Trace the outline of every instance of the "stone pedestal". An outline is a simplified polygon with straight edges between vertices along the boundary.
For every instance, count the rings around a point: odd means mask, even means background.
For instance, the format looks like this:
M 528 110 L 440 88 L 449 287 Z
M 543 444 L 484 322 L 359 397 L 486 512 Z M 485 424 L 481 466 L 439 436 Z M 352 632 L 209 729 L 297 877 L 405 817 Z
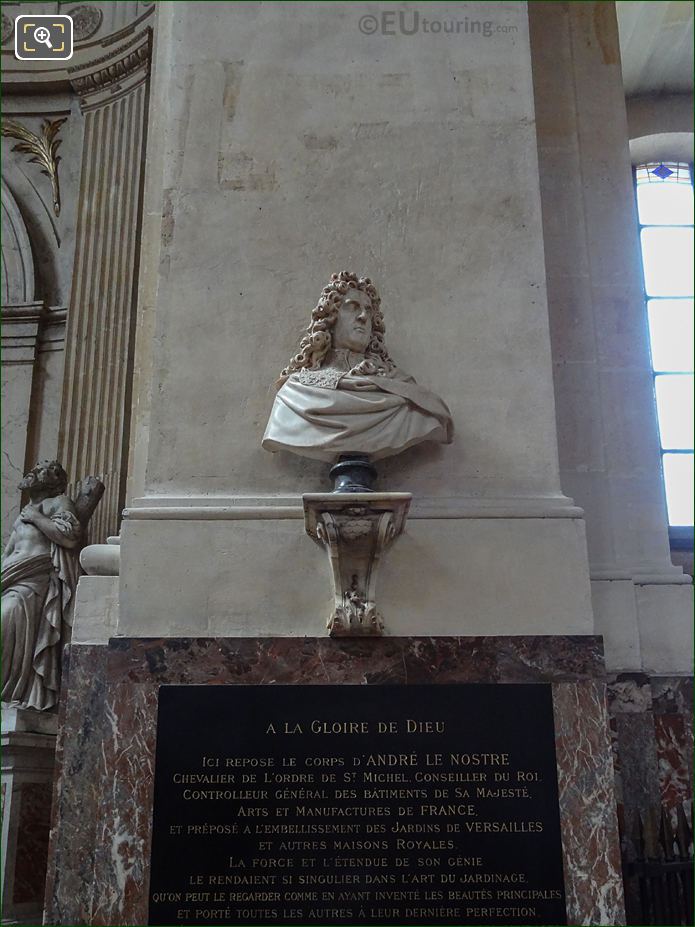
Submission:
M 469 683 L 550 683 L 552 691 L 565 889 L 569 924 L 624 924 L 624 913 L 612 764 L 606 709 L 602 646 L 599 638 L 583 636 L 531 637 L 389 637 L 369 639 L 289 638 L 113 639 L 106 645 L 72 645 L 70 656 L 70 682 L 58 749 L 59 763 L 47 889 L 46 923 L 76 925 L 147 924 L 158 690 L 162 685 L 391 685 Z
M 42 920 L 50 823 L 57 722 L 57 714 L 2 708 L 2 924 L 39 924 Z

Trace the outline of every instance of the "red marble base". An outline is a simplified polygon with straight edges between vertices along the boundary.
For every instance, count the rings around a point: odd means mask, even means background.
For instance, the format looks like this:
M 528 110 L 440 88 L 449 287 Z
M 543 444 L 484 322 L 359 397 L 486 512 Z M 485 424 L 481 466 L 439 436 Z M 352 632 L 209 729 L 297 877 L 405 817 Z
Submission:
M 113 639 L 108 646 L 76 645 L 70 651 L 68 688 L 58 746 L 59 776 L 56 785 L 46 901 L 46 924 L 147 924 L 149 866 L 157 695 L 160 684 L 247 685 L 509 683 L 552 683 L 568 924 L 625 924 L 612 762 L 605 699 L 603 656 L 600 637 L 541 637 L 329 639 L 325 638 Z
M 675 826 L 677 807 L 683 806 L 687 814 L 693 799 L 693 677 L 651 677 L 642 673 L 623 673 L 608 680 L 607 694 L 613 745 L 617 803 L 623 862 L 628 863 L 640 856 L 638 819 L 645 821 L 655 814 L 658 827 L 658 816 L 662 807 L 669 811 Z M 633 877 L 625 881 L 627 924 L 640 924 L 644 922 L 638 881 Z

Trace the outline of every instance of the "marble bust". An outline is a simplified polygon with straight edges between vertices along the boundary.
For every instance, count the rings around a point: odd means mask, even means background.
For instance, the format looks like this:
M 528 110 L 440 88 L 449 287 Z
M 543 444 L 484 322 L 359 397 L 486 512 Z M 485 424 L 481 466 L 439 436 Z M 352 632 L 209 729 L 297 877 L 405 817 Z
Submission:
M 417 384 L 413 378 L 397 368 L 387 352 L 384 340 L 384 320 L 377 291 L 370 280 L 342 270 L 334 275 L 324 288 L 297 353 L 282 372 L 262 444 L 269 451 L 285 450 L 306 457 L 334 463 L 339 456 L 354 454 L 367 455 L 371 461 L 383 459 L 425 441 L 451 443 L 453 431 L 450 410 L 440 398 Z

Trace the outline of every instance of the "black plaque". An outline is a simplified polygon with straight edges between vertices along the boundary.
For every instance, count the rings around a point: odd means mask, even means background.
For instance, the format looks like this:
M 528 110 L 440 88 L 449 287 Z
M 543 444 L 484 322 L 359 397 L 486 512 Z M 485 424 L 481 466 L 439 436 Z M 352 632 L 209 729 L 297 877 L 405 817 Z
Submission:
M 472 685 L 346 686 L 164 686 L 159 691 L 149 923 L 153 925 L 191 924 L 249 924 L 550 925 L 566 924 L 551 689 L 549 685 Z

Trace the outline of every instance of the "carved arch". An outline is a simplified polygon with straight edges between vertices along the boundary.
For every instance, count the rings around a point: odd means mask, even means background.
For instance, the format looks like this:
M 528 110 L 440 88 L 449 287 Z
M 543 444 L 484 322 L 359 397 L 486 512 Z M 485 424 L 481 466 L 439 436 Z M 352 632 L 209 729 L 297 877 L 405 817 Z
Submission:
M 631 160 L 633 165 L 655 161 L 675 161 L 688 163 L 693 161 L 693 143 L 694 137 L 692 132 L 661 132 L 630 139 L 629 145 Z
M 34 302 L 36 285 L 34 263 L 29 233 L 16 201 L 3 176 L 1 182 L 1 202 L 3 234 L 2 239 L 2 305 L 21 304 Z

